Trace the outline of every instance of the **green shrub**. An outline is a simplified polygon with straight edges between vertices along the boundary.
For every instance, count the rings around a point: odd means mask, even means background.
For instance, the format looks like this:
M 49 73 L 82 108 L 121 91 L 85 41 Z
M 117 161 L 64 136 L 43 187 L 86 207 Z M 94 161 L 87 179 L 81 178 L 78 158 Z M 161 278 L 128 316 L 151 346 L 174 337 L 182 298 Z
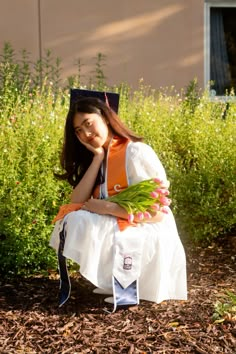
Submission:
M 58 167 L 58 152 L 59 142 L 62 136 L 64 122 L 62 118 L 66 115 L 68 105 L 62 105 L 59 99 L 55 102 L 53 93 L 47 87 L 47 94 L 38 91 L 33 98 L 26 90 L 23 105 L 16 101 L 13 105 L 9 96 L 6 100 L 12 106 L 11 115 L 7 109 L 1 112 L 0 149 L 1 153 L 0 166 L 0 227 L 1 247 L 0 268 L 4 271 L 18 272 L 35 271 L 46 268 L 55 263 L 54 253 L 48 248 L 48 237 L 52 229 L 51 222 L 58 209 L 59 205 L 65 201 L 67 187 L 54 179 L 53 173 Z
M 222 119 L 222 107 L 225 104 L 209 102 L 208 98 L 203 96 L 198 106 L 190 119 L 184 121 L 184 116 L 180 118 L 181 125 L 177 125 L 177 131 L 173 141 L 173 150 L 178 156 L 179 169 L 176 169 L 175 174 L 177 181 L 174 192 L 176 197 L 178 208 L 177 212 L 181 231 L 182 230 L 193 239 L 204 242 L 209 242 L 215 237 L 230 230 L 236 224 L 235 209 L 235 198 L 236 194 L 235 185 L 235 166 L 236 146 L 234 141 L 235 109 L 235 105 L 232 105 L 228 113 L 226 120 Z

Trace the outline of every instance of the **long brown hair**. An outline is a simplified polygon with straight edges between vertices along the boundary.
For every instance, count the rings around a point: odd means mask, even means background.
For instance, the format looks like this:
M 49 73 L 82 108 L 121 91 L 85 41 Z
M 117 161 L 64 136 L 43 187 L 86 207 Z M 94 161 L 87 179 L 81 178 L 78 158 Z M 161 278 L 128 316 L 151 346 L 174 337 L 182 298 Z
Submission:
M 98 98 L 81 98 L 73 104 L 71 106 L 67 115 L 64 133 L 64 141 L 60 161 L 62 169 L 66 171 L 63 175 L 55 174 L 56 177 L 60 179 L 66 180 L 74 187 L 79 183 L 92 161 L 94 155 L 79 141 L 75 134 L 73 123 L 74 117 L 76 113 L 97 113 L 107 121 L 111 130 L 114 135 L 134 141 L 142 141 L 142 137 L 137 135 L 124 125 L 116 113 L 102 101 Z M 95 185 L 102 183 L 101 182 L 101 174 L 99 171 Z

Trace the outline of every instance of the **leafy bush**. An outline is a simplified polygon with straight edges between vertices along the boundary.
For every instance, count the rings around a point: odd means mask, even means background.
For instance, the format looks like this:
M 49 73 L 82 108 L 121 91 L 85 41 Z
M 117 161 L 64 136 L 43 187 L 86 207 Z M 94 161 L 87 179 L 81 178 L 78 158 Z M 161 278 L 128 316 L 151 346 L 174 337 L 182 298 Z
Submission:
M 53 172 L 59 169 L 59 153 L 63 135 L 65 117 L 68 111 L 69 97 L 67 87 L 59 88 L 58 66 L 53 70 L 49 58 L 42 61 L 40 70 L 31 72 L 25 58 L 24 64 L 16 62 L 13 51 L 9 45 L 1 57 L 0 70 L 0 155 L 0 233 L 1 247 L 0 268 L 5 274 L 30 273 L 46 270 L 56 266 L 56 255 L 47 245 L 53 226 L 51 222 L 58 210 L 60 205 L 68 201 L 70 187 L 65 183 L 55 180 Z M 94 85 L 90 84 L 87 88 L 96 88 L 120 92 L 120 105 L 119 114 L 128 126 L 144 137 L 146 142 L 154 148 L 164 165 L 171 183 L 172 206 L 182 238 L 206 243 L 235 227 L 235 164 L 236 148 L 234 133 L 236 107 L 235 103 L 209 102 L 207 95 L 196 97 L 196 83 L 190 85 L 186 92 L 176 93 L 174 88 L 155 90 L 144 85 L 141 79 L 139 89 L 133 91 L 125 82 L 116 87 L 106 87 L 102 66 L 104 58 L 100 54 L 95 72 Z M 78 78 L 70 77 L 71 83 L 81 85 L 81 71 Z M 51 77 L 45 77 L 43 81 L 36 81 L 39 74 L 42 79 L 46 73 Z
M 215 324 L 216 323 L 221 323 L 225 321 L 234 322 L 236 321 L 236 294 L 228 290 L 225 290 L 225 293 L 221 295 L 221 298 L 215 302 L 214 307 L 214 312 L 212 318 Z
M 65 201 L 65 195 L 67 187 L 55 181 L 53 174 L 58 165 L 58 145 L 61 137 L 58 133 L 63 131 L 63 121 L 61 117 L 66 115 L 67 107 L 62 105 L 58 99 L 55 103 L 48 88 L 46 96 L 43 92 L 36 93 L 33 99 L 25 93 L 24 104 L 16 103 L 11 115 L 7 109 L 1 112 L 0 149 L 1 153 L 0 168 L 0 202 L 0 220 L 1 252 L 0 265 L 2 270 L 16 272 L 30 270 L 38 270 L 52 263 L 54 255 L 48 248 L 48 236 L 52 228 L 51 222 L 61 203 Z

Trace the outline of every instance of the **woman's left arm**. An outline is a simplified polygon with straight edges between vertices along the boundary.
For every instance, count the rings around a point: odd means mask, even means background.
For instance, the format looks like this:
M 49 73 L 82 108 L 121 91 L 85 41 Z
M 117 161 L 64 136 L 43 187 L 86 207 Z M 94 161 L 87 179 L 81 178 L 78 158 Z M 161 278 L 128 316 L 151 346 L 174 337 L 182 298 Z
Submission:
M 121 218 L 128 220 L 129 219 L 129 215 L 126 210 L 116 203 L 104 200 L 96 199 L 90 199 L 84 203 L 82 209 L 85 210 L 95 213 L 105 215 L 109 215 Z M 145 218 L 141 221 L 138 217 L 134 217 L 134 221 L 137 222 L 142 223 L 144 222 L 153 223 L 162 221 L 164 217 L 164 213 L 158 211 L 156 212 L 152 212 L 150 218 Z

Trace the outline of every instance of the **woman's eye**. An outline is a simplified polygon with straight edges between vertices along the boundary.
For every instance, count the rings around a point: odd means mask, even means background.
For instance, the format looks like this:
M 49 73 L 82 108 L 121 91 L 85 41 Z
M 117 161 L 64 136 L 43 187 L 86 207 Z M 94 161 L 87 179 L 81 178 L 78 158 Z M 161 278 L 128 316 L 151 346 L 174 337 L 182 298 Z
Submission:
M 88 127 L 92 125 L 92 124 L 93 123 L 88 121 L 86 124 Z

